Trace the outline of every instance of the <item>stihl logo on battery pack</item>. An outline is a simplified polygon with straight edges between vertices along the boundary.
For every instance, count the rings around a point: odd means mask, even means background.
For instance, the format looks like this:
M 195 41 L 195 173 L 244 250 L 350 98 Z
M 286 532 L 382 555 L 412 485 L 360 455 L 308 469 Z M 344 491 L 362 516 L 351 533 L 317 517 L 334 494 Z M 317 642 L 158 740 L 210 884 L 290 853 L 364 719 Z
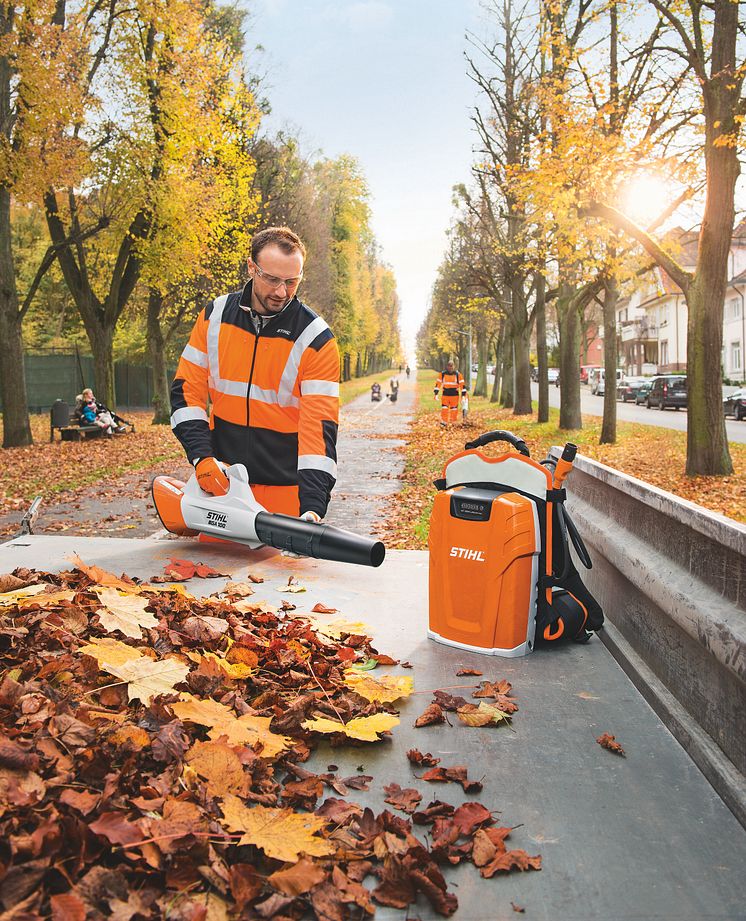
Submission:
M 211 511 L 207 511 L 207 523 L 215 527 L 226 528 L 227 520 L 227 514 Z
M 463 559 L 485 562 L 483 551 L 453 546 L 450 550 L 450 556 Z

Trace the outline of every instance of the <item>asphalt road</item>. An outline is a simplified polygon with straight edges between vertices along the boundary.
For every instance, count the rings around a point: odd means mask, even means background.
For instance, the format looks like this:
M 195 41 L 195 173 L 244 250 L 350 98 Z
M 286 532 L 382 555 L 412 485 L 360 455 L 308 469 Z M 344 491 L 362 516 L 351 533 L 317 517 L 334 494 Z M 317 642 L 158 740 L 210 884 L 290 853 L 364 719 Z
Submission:
M 649 410 L 643 405 L 637 406 L 632 403 L 617 402 L 617 418 L 621 420 L 659 426 L 686 432 L 687 414 L 685 409 L 678 410 L 668 409 L 662 412 L 655 408 Z M 586 385 L 581 385 L 581 409 L 584 414 L 603 416 L 603 396 L 594 396 Z M 726 420 L 726 427 L 729 441 L 746 444 L 746 420 L 737 422 L 729 416 Z M 550 384 L 549 391 L 550 406 L 559 407 L 560 401 L 560 389 Z M 538 385 L 532 382 L 532 398 L 538 401 Z

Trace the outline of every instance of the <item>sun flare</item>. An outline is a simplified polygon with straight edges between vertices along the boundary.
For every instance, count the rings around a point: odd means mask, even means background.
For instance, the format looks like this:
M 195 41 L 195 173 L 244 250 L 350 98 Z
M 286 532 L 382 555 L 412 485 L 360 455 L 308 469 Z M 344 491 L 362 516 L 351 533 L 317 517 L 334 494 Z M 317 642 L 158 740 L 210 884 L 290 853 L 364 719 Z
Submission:
M 641 174 L 628 182 L 624 189 L 621 198 L 622 208 L 625 214 L 636 222 L 646 225 L 662 215 L 666 208 L 675 199 L 676 194 L 671 185 L 666 179 L 659 176 L 648 174 Z

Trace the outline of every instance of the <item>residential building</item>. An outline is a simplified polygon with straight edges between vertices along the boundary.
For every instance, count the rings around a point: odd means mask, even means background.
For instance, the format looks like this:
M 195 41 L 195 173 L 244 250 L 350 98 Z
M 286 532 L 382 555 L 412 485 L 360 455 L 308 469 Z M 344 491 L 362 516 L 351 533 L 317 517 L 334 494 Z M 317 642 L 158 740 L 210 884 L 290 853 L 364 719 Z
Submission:
M 688 310 L 683 293 L 663 269 L 656 267 L 646 276 L 644 281 L 628 300 L 620 301 L 617 311 L 620 365 L 629 375 L 652 375 L 686 370 Z M 729 278 L 724 307 L 722 366 L 724 377 L 734 381 L 746 381 L 746 222 L 742 222 L 735 230 L 730 251 Z M 693 270 L 696 263 L 697 233 L 679 231 L 678 236 L 680 250 L 676 257 L 685 268 Z

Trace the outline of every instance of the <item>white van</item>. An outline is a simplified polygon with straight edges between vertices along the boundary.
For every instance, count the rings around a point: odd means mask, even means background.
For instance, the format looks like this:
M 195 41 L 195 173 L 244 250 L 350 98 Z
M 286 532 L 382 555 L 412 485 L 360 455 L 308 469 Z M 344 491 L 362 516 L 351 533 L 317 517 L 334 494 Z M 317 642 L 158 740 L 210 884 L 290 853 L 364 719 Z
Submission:
M 591 387 L 591 392 L 596 395 L 604 395 L 605 391 L 605 368 L 592 369 L 589 375 L 589 380 Z M 616 368 L 616 387 L 624 376 L 623 369 Z

